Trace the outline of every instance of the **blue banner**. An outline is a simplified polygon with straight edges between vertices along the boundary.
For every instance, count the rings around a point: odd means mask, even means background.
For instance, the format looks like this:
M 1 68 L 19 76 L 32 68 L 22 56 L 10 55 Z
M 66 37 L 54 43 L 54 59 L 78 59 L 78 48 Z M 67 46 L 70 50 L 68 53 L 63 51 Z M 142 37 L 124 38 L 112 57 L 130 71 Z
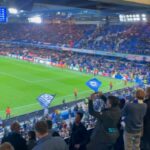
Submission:
M 44 108 L 48 108 L 50 104 L 55 97 L 55 95 L 47 94 L 44 94 L 40 95 L 37 99 L 40 105 Z
M 119 74 L 116 74 L 115 77 L 117 79 L 123 79 L 123 76 Z
M 98 91 L 102 84 L 102 82 L 95 78 L 92 79 L 90 79 L 87 83 L 86 81 L 86 85 L 90 88 L 95 92 L 99 92 Z
M 135 81 L 138 85 L 143 85 L 144 84 L 143 80 L 138 77 L 137 78 L 136 76 Z

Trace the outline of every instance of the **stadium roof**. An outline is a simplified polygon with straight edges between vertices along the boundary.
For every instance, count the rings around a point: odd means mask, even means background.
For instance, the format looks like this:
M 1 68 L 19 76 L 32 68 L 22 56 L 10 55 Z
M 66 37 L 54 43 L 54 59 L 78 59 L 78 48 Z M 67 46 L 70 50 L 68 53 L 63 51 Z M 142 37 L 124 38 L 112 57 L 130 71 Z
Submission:
M 63 11 L 75 13 L 81 13 L 81 8 L 87 9 L 91 9 L 95 11 L 88 11 L 88 13 L 97 13 L 98 15 L 97 11 L 101 12 L 98 14 L 103 15 L 110 15 L 122 13 L 150 13 L 150 0 L 10 0 L 1 0 L 3 1 L 3 5 L 5 5 L 8 7 L 14 7 L 21 10 L 26 10 L 21 14 L 26 15 L 31 15 L 38 12 L 38 13 L 46 15 L 50 12 Z

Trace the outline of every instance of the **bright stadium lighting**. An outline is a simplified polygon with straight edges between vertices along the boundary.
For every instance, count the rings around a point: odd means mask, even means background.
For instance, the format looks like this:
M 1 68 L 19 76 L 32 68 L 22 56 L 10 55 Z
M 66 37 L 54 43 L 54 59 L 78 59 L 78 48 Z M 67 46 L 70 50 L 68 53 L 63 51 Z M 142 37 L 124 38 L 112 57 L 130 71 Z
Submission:
M 39 16 L 36 16 L 28 18 L 28 21 L 31 23 L 35 23 L 39 24 L 42 23 L 42 18 Z
M 124 20 L 124 15 L 119 14 L 121 15 L 119 15 L 119 19 L 122 23 Z
M 17 14 L 18 12 L 19 11 L 15 8 L 9 8 L 8 10 L 10 14 Z
M 137 21 L 137 19 L 135 18 L 133 18 L 133 21 Z
M 137 16 L 135 17 L 140 18 L 140 15 L 138 14 L 135 15 Z
M 147 20 L 146 16 L 145 19 L 143 16 L 142 21 L 146 22 Z
M 140 15 L 144 18 L 146 18 L 146 14 L 144 14 Z

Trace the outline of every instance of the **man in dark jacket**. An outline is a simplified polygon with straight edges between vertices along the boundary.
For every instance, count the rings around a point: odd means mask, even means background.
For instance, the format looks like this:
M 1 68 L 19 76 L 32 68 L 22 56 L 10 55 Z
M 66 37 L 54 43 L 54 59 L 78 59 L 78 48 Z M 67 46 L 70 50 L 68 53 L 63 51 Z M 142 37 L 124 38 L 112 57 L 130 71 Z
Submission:
M 92 94 L 90 98 L 89 99 L 89 113 L 96 118 L 97 118 L 97 121 L 96 126 L 91 137 L 90 143 L 88 144 L 87 149 L 88 150 L 108 150 L 114 146 L 115 142 L 116 142 L 119 135 L 119 132 L 117 128 L 121 115 L 121 111 L 119 107 L 119 103 L 117 98 L 114 96 L 109 96 L 107 100 L 106 101 L 106 108 L 100 112 L 98 112 L 94 111 L 93 106 L 93 99 L 94 101 L 96 96 L 97 98 L 97 94 Z
M 29 131 L 28 134 L 28 139 L 27 146 L 28 150 L 31 150 L 35 147 L 36 143 L 36 135 L 34 131 Z
M 21 136 L 20 131 L 20 126 L 18 122 L 14 122 L 11 126 L 11 130 L 12 132 L 8 134 L 8 136 L 3 138 L 2 141 L 2 143 L 7 142 L 11 143 L 15 150 L 27 150 L 27 147 L 25 139 Z
M 144 150 L 150 150 L 150 88 L 149 86 L 146 90 L 146 98 L 144 102 L 145 103 L 147 104 L 147 112 L 144 119 L 144 132 L 143 136 L 144 144 Z
M 76 116 L 75 121 L 72 127 L 70 141 L 70 150 L 85 150 L 86 148 L 86 146 L 88 139 L 87 131 L 85 127 L 81 122 L 83 115 L 82 113 L 78 112 L 77 112 Z

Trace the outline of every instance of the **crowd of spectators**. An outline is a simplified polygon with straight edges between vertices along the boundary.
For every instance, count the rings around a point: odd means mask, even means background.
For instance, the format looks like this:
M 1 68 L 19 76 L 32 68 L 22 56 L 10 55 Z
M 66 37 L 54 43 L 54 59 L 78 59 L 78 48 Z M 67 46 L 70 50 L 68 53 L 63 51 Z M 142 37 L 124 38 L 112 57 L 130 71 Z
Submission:
M 32 24 L 25 23 L 27 24 L 22 24 L 10 23 L 12 24 L 1 25 L 0 28 L 1 33 L 0 38 L 0 40 L 19 41 L 23 42 L 51 44 L 61 46 L 77 48 L 97 50 L 115 52 L 127 53 L 145 55 L 150 55 L 150 50 L 149 52 L 150 46 L 150 27 L 149 23 L 129 24 L 125 25 L 121 24 L 117 25 L 109 25 L 101 26 L 81 24 L 82 25 L 74 24 L 42 24 L 38 25 Z
M 150 134 L 149 130 L 150 124 L 150 88 L 137 89 L 133 87 L 104 94 L 100 92 L 92 94 L 85 102 L 77 104 L 73 108 L 68 108 L 66 103 L 63 109 L 68 111 L 69 115 L 68 119 L 62 119 L 58 110 L 47 115 L 39 118 L 35 117 L 31 120 L 27 120 L 24 122 L 14 122 L 8 127 L 3 128 L 4 134 L 1 141 L 0 150 L 69 150 L 134 150 L 150 150 Z M 1 31 L 0 40 L 49 43 L 62 46 L 78 48 L 82 48 L 117 52 L 149 55 L 150 35 L 149 23 L 136 25 L 112 25 L 100 27 L 93 25 L 44 24 L 42 25 L 20 24 L 13 24 L 1 25 L 0 28 Z M 137 75 L 141 80 L 146 80 L 150 75 L 150 67 L 148 63 L 142 62 L 127 61 L 124 59 L 102 56 L 88 55 L 71 52 L 58 51 L 34 48 L 8 47 L 0 47 L 0 55 L 4 55 L 8 56 L 13 55 L 33 59 L 37 57 L 49 60 L 51 64 L 63 64 L 66 68 L 73 69 L 87 73 L 93 73 L 95 69 L 100 76 L 101 75 L 113 77 L 113 75 L 117 73 L 123 75 L 128 80 L 133 81 Z M 92 133 L 91 134 L 87 131 L 92 128 Z M 63 139 L 69 139 L 66 143 Z
M 136 25 L 112 25 L 101 27 L 97 27 L 93 33 L 88 36 L 90 37 L 86 38 L 84 38 L 75 46 L 79 48 L 92 49 L 106 51 L 116 52 L 136 54 L 145 55 L 150 54 L 149 50 L 150 48 L 149 46 L 150 42 L 150 34 L 146 31 L 150 31 L 149 24 L 140 24 Z
M 22 149 L 27 150 L 68 150 L 68 149 L 73 150 L 130 150 L 134 149 L 141 150 L 149 150 L 150 146 L 149 136 L 150 138 L 149 129 L 150 121 L 149 117 L 150 87 L 144 88 L 145 90 L 134 87 L 130 87 L 132 88 L 128 88 L 104 94 L 101 92 L 92 94 L 86 101 L 77 104 L 71 108 L 75 115 L 66 120 L 62 120 L 61 122 L 54 122 L 51 113 L 47 116 L 39 118 L 34 119 L 31 123 L 25 123 L 13 122 L 10 128 L 10 131 L 5 134 L 2 140 L 2 145 L 0 146 L 0 150 L 9 150 L 18 150 Z M 60 133 L 68 131 L 67 139 L 69 137 L 67 143 L 63 140 L 67 137 L 65 137 Z M 66 106 L 62 109 L 68 110 L 71 109 Z M 92 127 L 91 134 L 89 134 L 88 129 L 91 129 Z M 101 106 L 101 100 L 105 104 Z M 121 96 L 122 92 L 125 94 Z
M 148 81 L 149 81 L 150 75 L 150 70 L 149 63 L 130 61 L 128 61 L 124 59 L 122 59 L 111 57 L 92 55 L 87 55 L 78 53 L 61 51 L 32 48 L 16 48 L 18 47 L 10 48 L 6 48 L 2 47 L 1 49 L 0 47 L 0 54 L 6 55 L 13 54 L 25 57 L 35 58 L 36 57 L 45 58 L 52 62 L 50 63 L 53 64 L 62 64 L 67 68 L 76 70 L 81 71 L 87 73 L 93 73 L 95 69 L 99 75 L 114 77 L 115 74 L 120 74 L 126 78 L 127 80 L 132 81 L 137 77 L 143 80 Z

